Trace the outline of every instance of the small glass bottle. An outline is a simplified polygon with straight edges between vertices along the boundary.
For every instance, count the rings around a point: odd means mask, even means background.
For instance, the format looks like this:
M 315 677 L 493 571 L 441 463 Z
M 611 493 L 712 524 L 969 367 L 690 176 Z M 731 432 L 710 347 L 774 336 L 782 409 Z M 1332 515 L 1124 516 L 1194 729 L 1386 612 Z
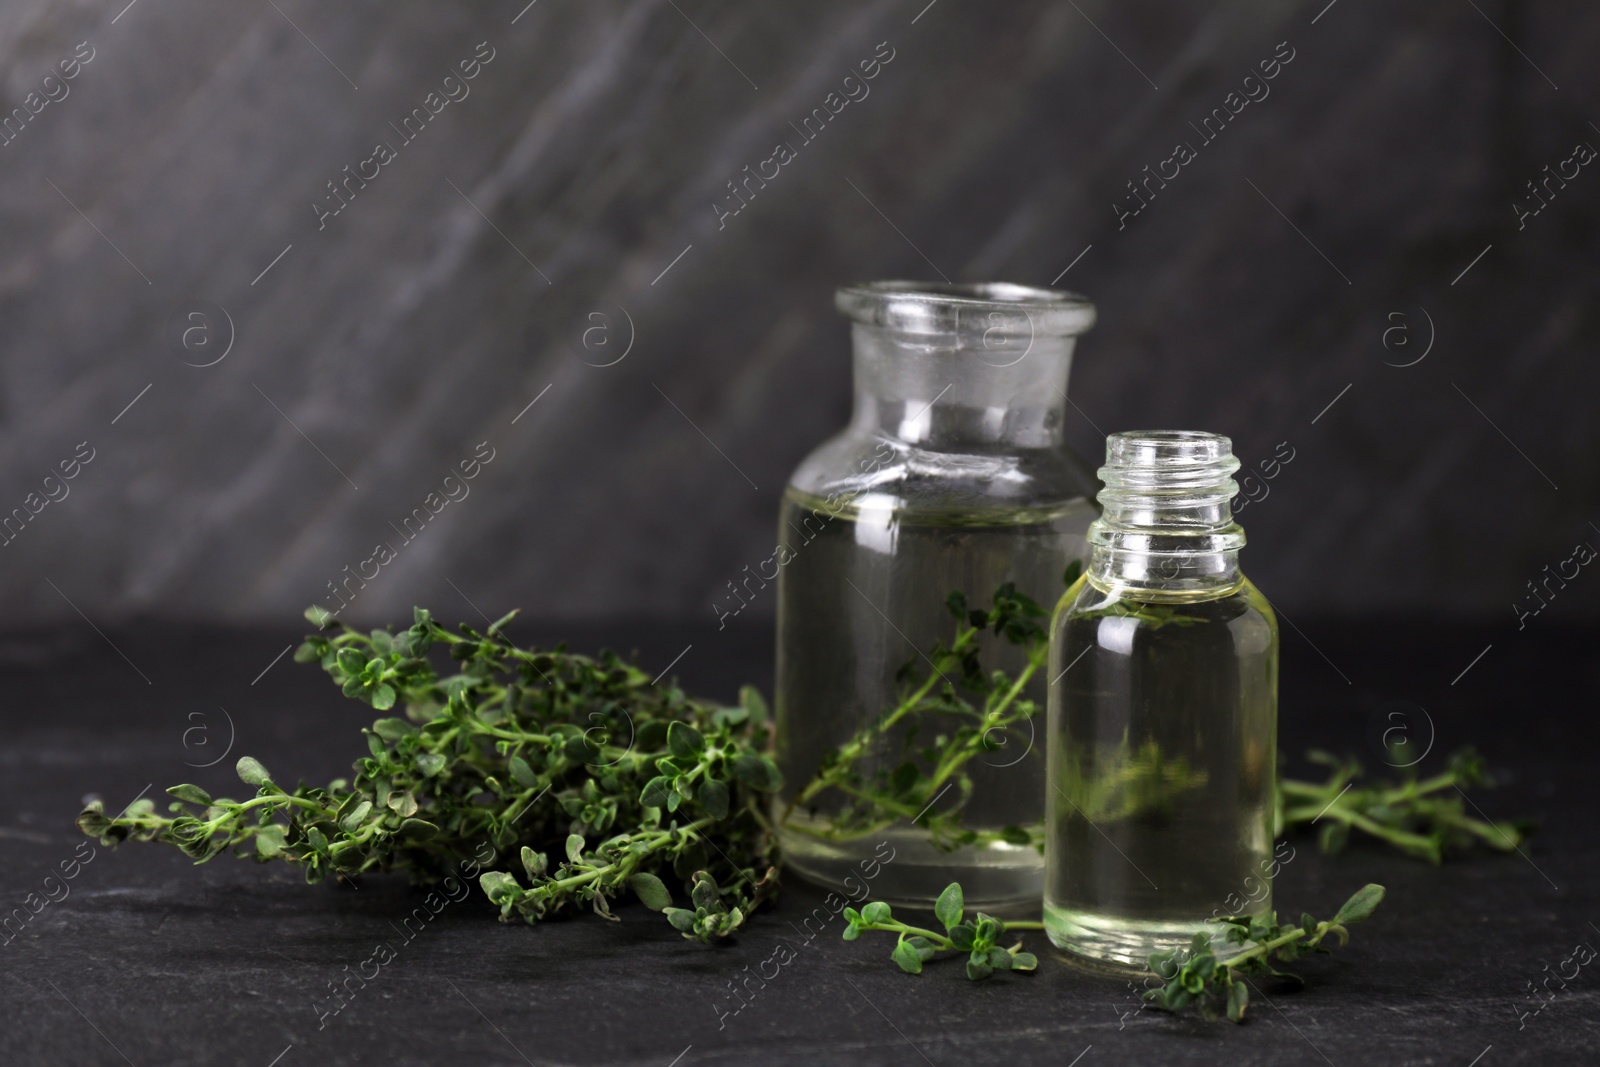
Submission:
M 952 880 L 962 880 L 969 904 L 997 909 L 1020 903 L 1036 906 L 1043 889 L 1039 799 L 1043 785 L 1043 662 L 1017 699 L 1033 702 L 1038 716 L 983 733 L 986 750 L 946 777 L 925 751 L 974 721 L 957 713 L 910 716 L 884 731 L 878 724 L 919 681 L 933 678 L 926 654 L 936 642 L 951 643 L 957 624 L 946 598 L 959 590 L 973 609 L 988 608 L 995 590 L 1008 581 L 1047 609 L 1061 594 L 1064 570 L 1086 554 L 1085 532 L 1094 515 L 1091 471 L 1064 445 L 1065 392 L 1075 340 L 1094 322 L 1093 306 L 1073 293 L 1012 285 L 881 282 L 839 289 L 835 305 L 853 321 L 854 409 L 848 426 L 809 455 L 792 475 L 781 508 L 775 704 L 777 758 L 786 782 L 774 811 L 786 864 L 810 880 L 852 892 L 870 877 L 873 899 L 928 907 Z M 978 645 L 984 667 L 1017 674 L 1029 663 L 1026 650 L 990 633 Z M 970 843 L 933 842 L 932 823 L 955 815 L 980 838 Z M 819 785 L 818 771 L 844 762 L 858 789 Z M 892 807 L 870 798 L 907 782 L 921 777 Z M 1030 840 L 1006 827 L 1032 827 Z
M 1063 597 L 1052 620 L 1048 734 L 1045 929 L 1055 946 L 1100 963 L 1143 966 L 1150 953 L 1185 947 L 1213 915 L 1248 914 L 1270 910 L 1276 755 L 1278 632 L 1273 609 L 1238 569 L 1238 553 L 1246 538 L 1230 512 L 1238 464 L 1227 437 L 1198 432 L 1152 431 L 1109 436 L 1099 519 L 1090 528 L 1091 559 L 1083 577 Z

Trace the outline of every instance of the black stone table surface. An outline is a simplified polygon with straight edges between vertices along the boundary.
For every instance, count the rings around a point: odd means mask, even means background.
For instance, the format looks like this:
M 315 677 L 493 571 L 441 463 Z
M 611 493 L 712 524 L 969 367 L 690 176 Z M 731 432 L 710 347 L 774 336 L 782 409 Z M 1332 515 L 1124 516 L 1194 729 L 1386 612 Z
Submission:
M 180 781 L 239 792 L 229 768 L 239 754 L 257 755 L 283 779 L 328 780 L 359 755 L 368 710 L 340 698 L 318 669 L 273 659 L 295 634 L 142 625 L 96 633 L 87 626 L 1 638 L 0 903 L 9 917 L 0 948 L 0 1065 L 582 1064 L 1078 1064 L 1479 1065 L 1600 1062 L 1600 959 L 1578 968 L 1574 948 L 1600 945 L 1600 812 L 1597 808 L 1596 631 L 1529 625 L 1527 630 L 1303 621 L 1305 634 L 1285 625 L 1281 742 L 1301 775 L 1307 746 L 1361 755 L 1380 771 L 1376 740 L 1392 725 L 1433 746 L 1425 771 L 1459 745 L 1477 743 L 1503 782 L 1472 797 L 1488 815 L 1542 820 L 1524 854 L 1474 853 L 1434 867 L 1364 844 L 1327 858 L 1303 835 L 1275 887 L 1281 908 L 1324 916 L 1368 880 L 1388 886 L 1388 900 L 1345 950 L 1296 965 L 1309 981 L 1299 990 L 1266 983 L 1242 1027 L 1142 1011 L 1129 982 L 1071 970 L 1030 933 L 1040 970 L 969 984 L 953 963 L 907 977 L 892 965 L 885 940 L 841 941 L 838 918 L 809 942 L 796 929 L 824 895 L 796 880 L 728 946 L 690 944 L 639 905 L 623 906 L 617 924 L 589 917 L 529 927 L 501 925 L 475 891 L 405 942 L 395 929 L 421 896 L 403 884 L 370 878 L 357 889 L 304 885 L 296 870 L 223 857 L 199 868 L 164 846 L 91 847 L 72 827 L 84 794 L 100 793 L 111 809 Z M 574 648 L 637 648 L 641 665 L 663 666 L 690 644 L 674 670 L 689 690 L 730 697 L 739 681 L 770 679 L 770 631 L 619 624 L 566 630 Z M 394 959 L 334 1017 L 318 1017 L 329 987 L 385 941 L 399 946 Z M 787 939 L 796 956 L 738 1009 L 729 983 L 759 969 Z M 45 881 L 65 863 L 75 878 Z

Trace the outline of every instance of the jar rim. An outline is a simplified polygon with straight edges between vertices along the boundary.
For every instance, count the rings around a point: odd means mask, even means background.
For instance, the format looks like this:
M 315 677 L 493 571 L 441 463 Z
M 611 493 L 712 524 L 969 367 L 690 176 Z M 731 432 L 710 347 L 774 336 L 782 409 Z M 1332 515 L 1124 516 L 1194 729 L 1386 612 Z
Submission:
M 954 332 L 964 327 L 990 326 L 987 315 L 992 312 L 1022 314 L 1030 325 L 1030 334 L 1069 337 L 1085 333 L 1096 321 L 1096 308 L 1088 298 L 1072 291 L 1004 282 L 933 282 L 902 280 L 881 280 L 842 286 L 835 291 L 835 308 L 855 322 L 906 333 L 941 334 Z M 966 324 L 961 319 L 963 312 L 970 318 Z

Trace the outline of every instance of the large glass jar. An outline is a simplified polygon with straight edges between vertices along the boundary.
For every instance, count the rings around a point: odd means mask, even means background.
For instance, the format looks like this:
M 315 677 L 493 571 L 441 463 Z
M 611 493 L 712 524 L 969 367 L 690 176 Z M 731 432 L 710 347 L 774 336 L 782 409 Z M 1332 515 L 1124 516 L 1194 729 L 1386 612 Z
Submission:
M 873 899 L 926 907 L 952 880 L 962 881 L 968 903 L 992 909 L 1036 903 L 1043 894 L 1044 628 L 1007 598 L 1008 633 L 973 632 L 971 615 L 994 609 L 996 590 L 1008 583 L 1040 605 L 1053 605 L 1085 555 L 1085 532 L 1095 515 L 1093 475 L 1062 441 L 1067 381 L 1076 338 L 1095 321 L 1093 305 L 1074 293 L 1005 284 L 930 284 L 890 281 L 841 288 L 834 303 L 853 322 L 854 410 L 848 426 L 801 462 L 785 491 L 780 520 L 776 713 L 777 756 L 786 781 L 774 811 L 786 863 L 801 876 L 857 895 L 869 878 Z

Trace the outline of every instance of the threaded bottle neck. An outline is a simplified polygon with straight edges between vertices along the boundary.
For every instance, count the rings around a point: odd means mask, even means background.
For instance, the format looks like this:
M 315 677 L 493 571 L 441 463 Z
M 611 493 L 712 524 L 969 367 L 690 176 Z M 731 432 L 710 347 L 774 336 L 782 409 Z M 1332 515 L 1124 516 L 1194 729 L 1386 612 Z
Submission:
M 1236 555 L 1245 542 L 1244 530 L 1233 520 L 1230 502 L 1239 490 L 1231 475 L 1240 467 L 1226 436 L 1194 431 L 1136 431 L 1113 434 L 1107 440 L 1106 464 L 1098 472 L 1105 487 L 1098 496 L 1103 515 L 1090 526 L 1088 537 L 1092 550 L 1088 578 L 1107 591 L 1125 590 L 1132 596 L 1154 600 L 1203 600 L 1231 593 L 1242 581 Z

